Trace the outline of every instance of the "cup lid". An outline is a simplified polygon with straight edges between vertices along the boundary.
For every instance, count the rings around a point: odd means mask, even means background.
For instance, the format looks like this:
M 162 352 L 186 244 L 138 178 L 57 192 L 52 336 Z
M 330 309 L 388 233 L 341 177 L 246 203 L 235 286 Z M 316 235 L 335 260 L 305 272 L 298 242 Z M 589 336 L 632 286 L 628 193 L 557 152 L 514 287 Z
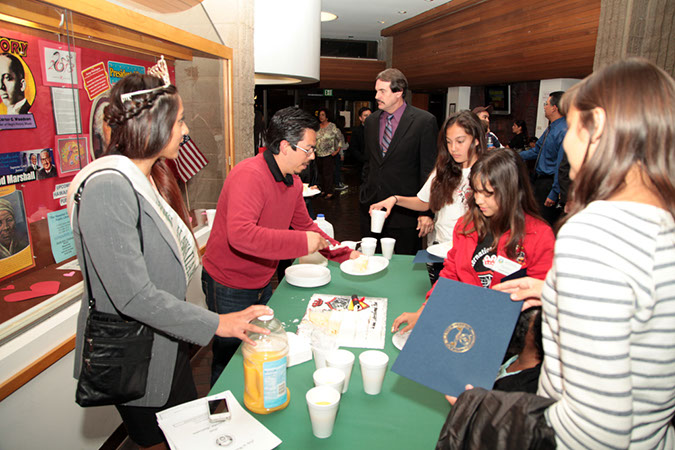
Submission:
M 262 315 L 258 317 L 258 320 L 265 321 L 269 321 L 273 319 L 274 319 L 274 314 L 272 311 L 272 314 Z

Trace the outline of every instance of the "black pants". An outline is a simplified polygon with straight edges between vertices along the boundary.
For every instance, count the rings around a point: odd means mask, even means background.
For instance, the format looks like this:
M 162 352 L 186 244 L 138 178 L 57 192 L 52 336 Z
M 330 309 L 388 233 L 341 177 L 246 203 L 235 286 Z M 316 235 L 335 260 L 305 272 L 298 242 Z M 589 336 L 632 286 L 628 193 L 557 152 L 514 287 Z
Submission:
M 189 358 L 189 344 L 180 341 L 170 394 L 166 404 L 160 407 L 146 407 L 115 405 L 122 419 L 130 439 L 140 447 L 149 447 L 166 441 L 164 435 L 157 422 L 156 413 L 174 406 L 197 399 L 198 395 L 192 374 Z
M 334 194 L 334 157 L 329 155 L 324 157 L 317 157 L 316 161 L 319 174 L 319 183 L 320 183 L 322 192 L 328 194 Z
M 533 189 L 535 198 L 540 209 L 540 214 L 552 227 L 560 216 L 560 210 L 557 206 L 557 202 L 552 206 L 546 206 L 545 202 L 552 187 L 554 179 L 554 175 L 535 175 L 533 183 Z

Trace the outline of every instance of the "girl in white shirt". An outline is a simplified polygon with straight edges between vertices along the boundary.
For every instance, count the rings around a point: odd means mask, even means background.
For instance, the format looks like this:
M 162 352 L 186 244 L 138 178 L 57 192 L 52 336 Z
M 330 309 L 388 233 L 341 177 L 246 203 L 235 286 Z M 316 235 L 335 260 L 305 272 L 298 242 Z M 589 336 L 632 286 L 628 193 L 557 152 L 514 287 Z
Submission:
M 435 219 L 421 215 L 418 220 L 419 237 L 428 236 L 427 243 L 448 243 L 448 251 L 452 245 L 453 230 L 457 221 L 467 211 L 466 199 L 471 193 L 468 178 L 472 165 L 486 150 L 485 133 L 479 118 L 473 113 L 466 110 L 451 115 L 444 123 L 438 137 L 438 154 L 434 170 L 430 174 L 428 179 L 417 195 L 408 197 L 395 195 L 370 206 L 370 211 L 385 209 L 388 217 L 394 205 L 421 212 L 431 210 L 435 215 Z M 438 263 L 440 272 L 442 265 Z

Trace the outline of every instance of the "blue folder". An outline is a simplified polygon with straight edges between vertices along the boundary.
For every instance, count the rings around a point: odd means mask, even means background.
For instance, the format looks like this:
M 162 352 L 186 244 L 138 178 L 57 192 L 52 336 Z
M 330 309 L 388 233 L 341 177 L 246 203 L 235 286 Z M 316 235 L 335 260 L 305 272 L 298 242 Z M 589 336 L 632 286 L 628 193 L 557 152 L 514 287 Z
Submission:
M 467 384 L 488 389 L 492 387 L 505 354 L 522 306 L 521 302 L 511 301 L 508 294 L 439 277 L 436 286 L 403 349 L 392 367 L 393 372 L 445 394 L 457 396 L 463 392 Z

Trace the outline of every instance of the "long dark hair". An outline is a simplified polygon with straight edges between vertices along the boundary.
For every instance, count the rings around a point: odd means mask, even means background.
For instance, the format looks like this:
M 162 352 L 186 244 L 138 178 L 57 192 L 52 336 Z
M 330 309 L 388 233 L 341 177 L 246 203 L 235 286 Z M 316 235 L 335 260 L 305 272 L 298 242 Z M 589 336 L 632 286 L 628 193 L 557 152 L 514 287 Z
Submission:
M 488 183 L 493 190 L 496 203 L 499 207 L 497 212 L 491 217 L 485 217 L 475 202 L 474 195 L 470 198 L 468 210 L 464 217 L 464 225 L 463 234 L 470 234 L 477 231 L 480 242 L 490 231 L 493 236 L 492 248 L 496 248 L 500 237 L 510 229 L 510 236 L 505 247 L 507 257 L 516 258 L 516 248 L 522 241 L 525 235 L 525 216 L 529 215 L 540 219 L 538 206 L 536 202 L 531 188 L 527 169 L 525 164 L 518 154 L 510 149 L 503 148 L 486 152 L 472 167 L 470 178 L 471 189 L 476 192 L 475 183 L 479 180 L 484 191 Z
M 562 110 L 566 113 L 572 106 L 580 112 L 580 125 L 592 135 L 596 129 L 592 110 L 597 107 L 602 108 L 606 115 L 605 125 L 594 153 L 590 157 L 587 150 L 583 163 L 574 180 L 573 203 L 565 221 L 595 200 L 606 200 L 624 187 L 626 176 L 633 167 L 638 166 L 651 191 L 661 200 L 671 215 L 675 218 L 675 109 L 675 81 L 666 72 L 644 59 L 632 58 L 609 65 L 594 73 L 568 91 L 562 99 Z
M 438 212 L 444 205 L 453 203 L 453 195 L 462 178 L 462 167 L 451 156 L 447 146 L 446 132 L 455 124 L 462 127 L 472 140 L 468 157 L 470 161 L 474 156 L 481 157 L 487 148 L 485 134 L 480 119 L 472 112 L 465 110 L 451 115 L 442 126 L 437 138 L 437 157 L 435 165 L 436 176 L 431 185 L 430 202 L 430 209 L 434 212 Z M 479 140 L 476 146 L 475 140 Z
M 524 137 L 523 141 L 526 143 L 529 136 L 526 122 L 521 119 L 517 119 L 519 120 L 514 120 L 514 124 L 519 127 L 521 128 L 521 133 Z
M 161 79 L 153 76 L 134 73 L 126 76 L 117 82 L 111 91 L 110 100 L 104 111 L 104 119 L 111 128 L 111 137 L 104 155 L 117 154 L 125 156 L 131 159 L 147 159 L 157 156 L 168 144 L 172 136 L 173 128 L 179 109 L 179 97 L 175 86 L 162 87 L 164 83 Z M 175 211 L 187 226 L 191 229 L 188 211 L 184 203 L 176 178 L 164 159 L 160 157 L 151 168 L 151 176 L 160 194 Z M 134 96 L 129 100 L 123 102 L 121 98 L 122 94 L 149 89 L 155 89 L 150 92 Z

